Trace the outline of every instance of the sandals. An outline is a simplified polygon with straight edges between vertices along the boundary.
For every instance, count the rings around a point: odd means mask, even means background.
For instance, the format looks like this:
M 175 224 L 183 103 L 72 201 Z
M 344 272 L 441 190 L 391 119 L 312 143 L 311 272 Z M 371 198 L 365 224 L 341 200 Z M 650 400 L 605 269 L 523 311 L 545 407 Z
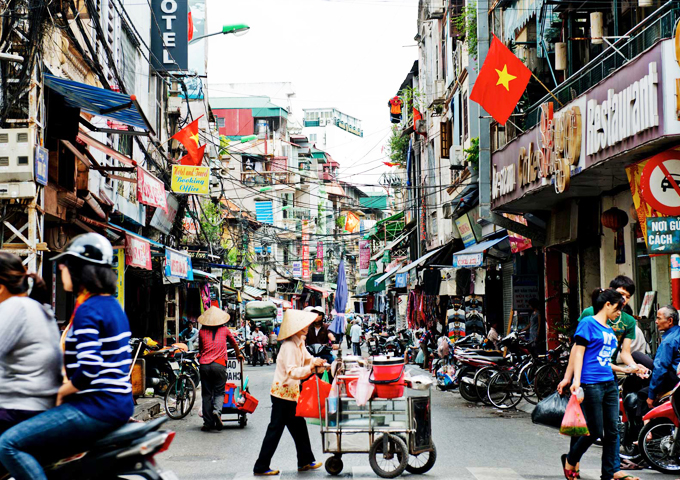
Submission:
M 618 477 L 614 477 L 613 480 L 640 480 L 639 477 L 636 477 L 632 475 L 624 475 L 626 476 Z
M 278 470 L 274 470 L 270 469 L 268 470 L 260 473 L 254 472 L 254 475 L 257 476 L 276 476 L 280 474 L 280 471 Z
M 563 454 L 561 457 L 561 461 L 563 468 L 563 472 L 566 480 L 572 480 L 580 478 L 579 473 L 579 471 L 567 469 L 566 466 L 567 454 Z M 615 479 L 618 480 L 622 480 L 620 479 Z

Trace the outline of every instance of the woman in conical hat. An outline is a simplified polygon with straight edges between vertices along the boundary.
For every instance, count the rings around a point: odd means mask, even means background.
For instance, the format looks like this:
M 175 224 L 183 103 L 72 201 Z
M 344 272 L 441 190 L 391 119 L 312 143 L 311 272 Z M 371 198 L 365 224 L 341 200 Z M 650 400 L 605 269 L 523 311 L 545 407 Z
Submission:
M 298 471 L 306 471 L 319 468 L 323 463 L 316 462 L 312 451 L 305 419 L 301 417 L 296 417 L 296 409 L 300 391 L 300 381 L 312 375 L 312 368 L 323 366 L 324 360 L 310 355 L 306 349 L 304 339 L 309 326 L 317 317 L 316 313 L 290 309 L 285 312 L 278 339 L 282 344 L 277 358 L 275 374 L 271 389 L 272 410 L 271 418 L 254 471 L 254 475 L 279 475 L 279 471 L 270 468 L 270 463 L 285 428 L 289 430 L 295 442 L 297 454 Z

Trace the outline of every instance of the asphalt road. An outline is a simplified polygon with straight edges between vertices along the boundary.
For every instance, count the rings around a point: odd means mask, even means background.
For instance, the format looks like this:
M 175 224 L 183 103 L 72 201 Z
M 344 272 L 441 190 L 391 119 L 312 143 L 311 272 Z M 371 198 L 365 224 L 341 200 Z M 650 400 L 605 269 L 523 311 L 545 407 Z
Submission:
M 567 451 L 569 439 L 549 428 L 533 425 L 529 415 L 521 411 L 502 412 L 488 407 L 473 405 L 465 401 L 456 393 L 441 392 L 433 388 L 433 438 L 438 451 L 437 463 L 425 477 L 436 479 L 487 480 L 504 480 L 563 479 L 559 456 Z M 256 412 L 249 416 L 248 426 L 241 430 L 233 424 L 221 432 L 200 432 L 202 421 L 198 414 L 200 402 L 199 397 L 191 414 L 183 420 L 172 421 L 167 425 L 176 430 L 177 435 L 169 451 L 160 455 L 157 459 L 164 469 L 172 470 L 181 479 L 200 479 L 243 480 L 253 478 L 252 472 L 271 413 L 269 389 L 274 370 L 273 366 L 246 367 L 244 374 L 250 377 L 250 391 L 260 402 Z M 271 466 L 282 471 L 281 478 L 331 478 L 323 468 L 313 472 L 298 473 L 294 443 L 286 431 Z M 367 454 L 343 455 L 344 469 L 341 477 L 366 479 L 378 478 L 370 468 Z M 599 480 L 600 448 L 592 447 L 582 461 L 581 472 L 583 479 Z M 323 461 L 331 455 L 322 453 L 319 426 L 309 426 L 310 438 L 317 460 Z M 662 480 L 674 478 L 651 471 L 633 472 L 643 480 Z

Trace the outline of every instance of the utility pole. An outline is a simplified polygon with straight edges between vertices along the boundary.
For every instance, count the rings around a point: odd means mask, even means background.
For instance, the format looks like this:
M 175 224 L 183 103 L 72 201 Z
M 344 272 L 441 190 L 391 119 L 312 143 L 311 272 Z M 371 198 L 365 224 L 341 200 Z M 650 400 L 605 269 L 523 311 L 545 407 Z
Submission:
M 480 218 L 491 222 L 491 186 L 490 181 L 491 163 L 490 140 L 490 119 L 485 111 L 482 115 L 483 109 L 478 106 L 479 115 L 477 115 L 478 119 L 479 153 L 479 206 Z M 478 44 L 477 49 L 478 53 L 477 66 L 483 65 L 488 52 L 490 35 L 489 31 L 488 12 L 488 0 L 477 0 L 477 34 Z

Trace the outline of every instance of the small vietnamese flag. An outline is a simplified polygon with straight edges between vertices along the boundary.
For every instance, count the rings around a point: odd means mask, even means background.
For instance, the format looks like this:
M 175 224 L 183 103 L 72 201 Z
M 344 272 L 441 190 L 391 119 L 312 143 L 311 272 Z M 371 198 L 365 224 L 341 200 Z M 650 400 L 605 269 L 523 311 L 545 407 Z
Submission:
M 180 159 L 180 165 L 197 166 L 201 166 L 205 150 L 207 145 L 202 145 L 204 146 L 199 147 L 195 158 L 188 154 L 184 156 Z
M 199 152 L 198 122 L 202 115 L 170 138 L 175 139 L 183 144 L 187 151 L 188 156 L 194 161 L 194 164 L 200 165 L 202 161 L 203 152 Z
M 492 43 L 475 83 L 469 98 L 479 104 L 500 124 L 506 124 L 525 90 L 532 75 L 531 71 L 493 34 Z

